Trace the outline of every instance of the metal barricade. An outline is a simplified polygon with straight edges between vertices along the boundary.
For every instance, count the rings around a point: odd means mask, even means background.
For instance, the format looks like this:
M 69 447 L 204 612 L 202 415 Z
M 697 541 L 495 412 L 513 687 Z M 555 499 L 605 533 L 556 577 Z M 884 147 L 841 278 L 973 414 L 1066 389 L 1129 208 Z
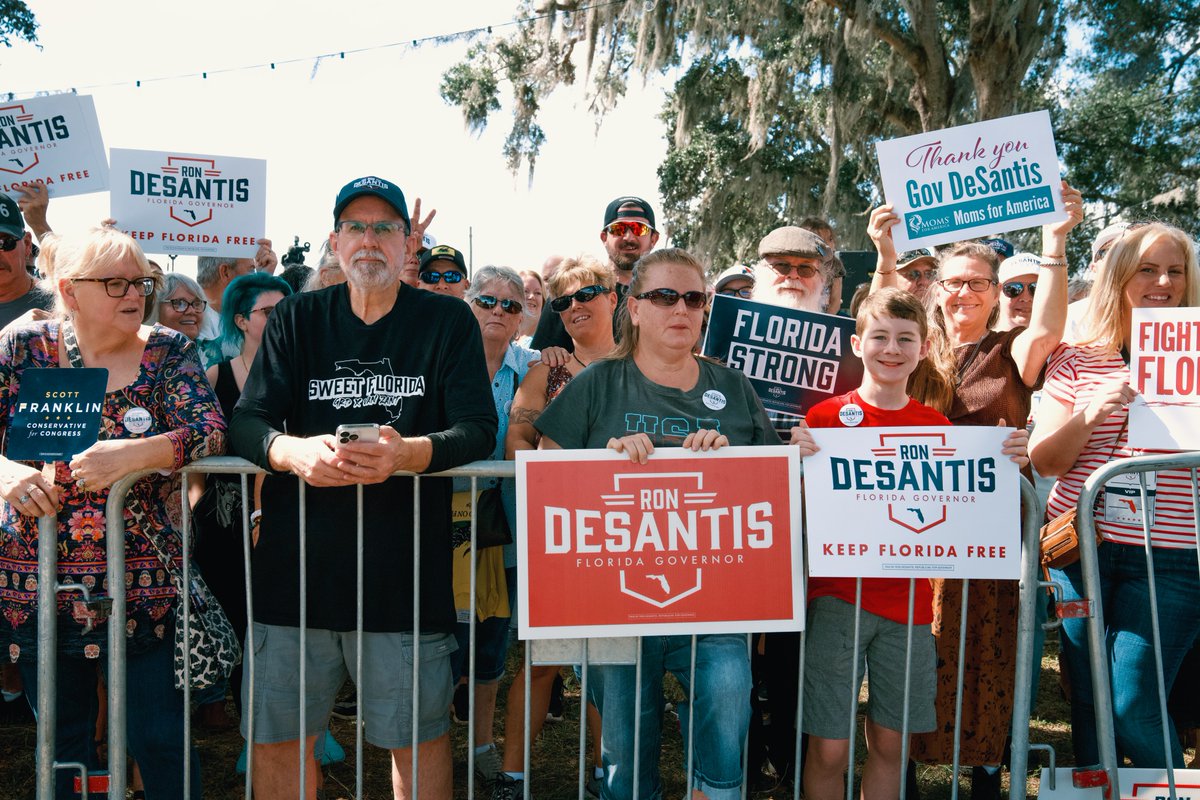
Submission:
M 1029 718 L 1029 685 L 1034 613 L 1033 605 L 1039 592 L 1037 546 L 1041 510 L 1031 484 L 1021 479 L 1023 552 L 1014 718 Z M 124 797 L 126 757 L 125 592 L 113 592 L 108 634 L 108 729 L 109 791 L 113 797 Z M 634 720 L 640 719 L 642 649 L 639 639 L 631 657 L 602 654 L 594 641 L 578 640 L 573 656 L 540 663 L 582 663 L 577 795 L 584 798 L 587 737 L 584 709 L 588 698 L 589 665 L 623 663 L 636 665 Z M 55 768 L 82 769 L 82 765 L 54 764 L 54 691 L 39 691 L 37 779 L 39 800 L 53 797 Z M 202 459 L 181 470 L 185 474 L 239 474 L 243 498 L 249 498 L 249 477 L 263 471 L 239 458 L 221 457 Z M 470 613 L 469 656 L 467 660 L 469 711 L 467 758 L 467 797 L 474 797 L 475 639 L 476 614 Z M 514 462 L 477 462 L 436 476 L 471 478 L 472 542 L 476 537 L 474 506 L 478 478 L 513 477 Z M 129 488 L 148 471 L 121 478 L 110 490 L 107 541 L 124 541 L 124 514 L 115 511 L 123 507 Z M 693 723 L 688 728 L 683 758 L 688 796 L 692 789 L 696 731 L 694 705 L 697 636 L 691 637 L 689 710 Z M 360 485 L 357 494 L 356 556 L 358 608 L 355 637 L 361 657 L 363 630 L 363 493 Z M 793 797 L 799 798 L 802 784 L 800 727 L 803 719 L 805 636 L 800 634 Z M 523 742 L 526 799 L 531 794 L 530 668 L 538 659 L 526 641 L 524 714 L 526 735 Z M 1022 779 L 1013 781 L 1011 797 L 1024 799 L 1028 741 L 1028 728 L 1019 725 L 1014 733 L 1012 774 Z M 306 567 L 305 487 L 301 482 L 299 541 L 301 653 L 305 647 Z M 248 620 L 254 620 L 249 505 L 243 501 L 242 522 Z M 54 581 L 39 580 L 39 622 L 44 632 L 55 628 Z M 413 630 L 419 633 L 420 607 L 420 536 L 413 536 Z M 363 723 L 360 715 L 355 724 L 355 797 L 363 797 Z M 249 625 L 244 649 L 246 692 L 254 697 L 254 631 Z M 108 575 L 125 575 L 125 555 L 123 547 L 108 547 Z M 56 575 L 55 548 L 39 548 L 41 576 Z M 54 686 L 54 659 L 39 659 L 39 684 L 43 689 Z M 420 529 L 420 481 L 427 477 L 398 472 L 414 479 L 414 527 Z M 414 636 L 413 689 L 414 707 L 419 690 L 419 636 Z M 244 796 L 251 796 L 255 749 L 248 746 Z M 477 555 L 472 545 L 470 569 L 470 608 L 475 609 Z M 305 662 L 300 663 L 300 731 L 305 731 Z M 307 781 L 308 762 L 304 735 L 300 741 L 300 787 Z M 412 796 L 418 796 L 418 747 L 412 747 Z M 56 535 L 54 518 L 42 518 L 40 534 L 52 541 Z M 185 770 L 190 769 L 191 730 L 183 726 Z M 185 490 L 182 536 L 190 542 L 191 523 Z M 853 793 L 855 765 L 852 733 L 847 798 Z M 255 727 L 253 702 L 243 709 L 251 738 Z M 354 684 L 361 685 L 362 658 L 358 656 Z M 750 776 L 744 772 L 742 798 L 747 796 Z M 634 725 L 634 754 L 638 752 L 639 725 Z M 961 688 L 964 655 L 960 650 L 958 673 Z M 638 764 L 634 759 L 634 797 L 637 793 Z M 190 548 L 184 547 L 185 568 L 190 565 Z M 853 725 L 858 710 L 856 697 L 849 724 Z M 963 627 L 966 623 L 966 586 L 964 581 Z M 417 742 L 417 716 L 413 716 L 413 742 Z M 957 719 L 954 768 L 958 768 Z M 185 689 L 185 708 L 190 708 L 190 690 Z M 905 686 L 905 721 L 910 700 Z M 903 737 L 905 758 L 908 752 L 907 729 Z M 190 787 L 185 779 L 184 798 L 190 797 Z M 899 795 L 904 799 L 906 788 L 902 780 Z M 956 780 L 951 796 L 958 796 Z M 754 644 L 748 634 L 747 649 Z M 748 761 L 743 747 L 743 766 Z
M 1113 460 L 1098 469 L 1088 477 L 1078 499 L 1076 525 L 1080 542 L 1080 560 L 1085 590 L 1088 596 L 1086 604 L 1090 666 L 1092 675 L 1093 697 L 1100 765 L 1115 796 L 1120 792 L 1114 716 L 1107 655 L 1106 636 L 1095 529 L 1094 509 L 1107 483 L 1118 475 L 1135 474 L 1139 476 L 1144 544 L 1157 681 L 1158 698 L 1170 798 L 1177 798 L 1174 770 L 1169 755 L 1177 746 L 1167 710 L 1167 689 L 1164 681 L 1155 571 L 1151 538 L 1151 514 L 1148 502 L 1146 473 L 1168 470 L 1188 470 L 1190 474 L 1197 550 L 1197 567 L 1200 572 L 1200 492 L 1198 488 L 1198 471 L 1200 467 L 1200 452 L 1142 456 Z

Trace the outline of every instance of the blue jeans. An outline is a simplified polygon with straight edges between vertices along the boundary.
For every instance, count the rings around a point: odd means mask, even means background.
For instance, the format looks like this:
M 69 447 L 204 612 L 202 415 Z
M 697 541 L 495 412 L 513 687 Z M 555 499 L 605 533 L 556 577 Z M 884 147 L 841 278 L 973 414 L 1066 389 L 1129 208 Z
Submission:
M 1165 768 L 1169 758 L 1164 754 L 1150 613 L 1148 580 L 1143 547 L 1103 542 L 1099 548 L 1100 595 L 1106 627 L 1105 637 L 1111 681 L 1117 752 L 1129 758 L 1137 768 Z M 1169 694 L 1182 661 L 1200 631 L 1200 577 L 1195 550 L 1153 548 L 1165 687 Z M 1086 619 L 1063 620 L 1062 649 L 1071 677 L 1072 734 L 1077 765 L 1099 764 Z M 1062 570 L 1051 570 L 1052 578 L 1063 583 L 1065 601 L 1086 597 L 1079 563 Z M 1179 769 L 1184 766 L 1181 748 L 1172 723 L 1167 720 L 1172 747 L 1169 760 Z
M 742 755 L 750 719 L 751 672 L 745 635 L 718 634 L 697 636 L 694 710 L 689 714 L 694 724 L 694 789 L 703 791 L 710 800 L 732 800 L 739 798 L 742 781 Z M 642 667 L 640 737 L 638 751 L 638 796 L 643 800 L 658 800 L 662 793 L 659 764 L 664 703 L 662 679 L 668 670 L 678 678 L 686 694 L 690 685 L 691 636 L 652 636 L 641 639 Z M 636 666 L 596 666 L 589 668 L 589 689 L 602 717 L 602 758 L 605 777 L 600 794 L 604 800 L 625 800 L 633 797 L 634 721 Z
M 182 692 L 174 688 L 173 655 L 174 630 L 169 625 L 163 642 L 147 652 L 128 657 L 126 666 L 127 696 L 126 710 L 128 751 L 140 768 L 148 800 L 183 797 L 183 727 L 187 719 Z M 57 665 L 57 705 L 56 760 L 83 762 L 91 773 L 99 769 L 94 735 L 98 710 L 97 683 L 97 663 L 107 670 L 107 658 L 100 661 L 59 657 Z M 38 690 L 36 661 L 23 659 L 18 664 L 30 704 L 36 709 Z M 55 798 L 66 800 L 79 797 L 73 790 L 74 771 L 57 770 Z M 202 798 L 199 759 L 193 745 L 191 761 L 191 798 Z M 110 767 L 125 769 L 125 764 Z

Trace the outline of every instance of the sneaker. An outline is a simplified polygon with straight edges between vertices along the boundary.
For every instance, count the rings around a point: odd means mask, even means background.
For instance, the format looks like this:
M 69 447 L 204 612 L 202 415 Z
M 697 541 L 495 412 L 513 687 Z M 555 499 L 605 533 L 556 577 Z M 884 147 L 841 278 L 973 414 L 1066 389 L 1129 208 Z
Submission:
M 600 798 L 602 779 L 595 776 L 594 771 L 585 783 L 585 791 L 588 796 L 596 798 Z
M 357 702 L 356 697 L 343 701 L 335 702 L 330 715 L 341 720 L 354 721 L 357 717 Z
M 563 680 L 560 672 L 555 678 L 550 697 L 549 705 L 546 717 L 546 722 L 554 723 L 563 721 Z
M 992 774 L 981 767 L 973 767 L 971 779 L 971 800 L 1001 800 L 1001 774 L 999 770 Z
M 469 720 L 469 699 L 467 691 L 468 685 L 465 683 L 460 683 L 456 687 L 454 692 L 451 713 L 452 720 L 458 724 L 467 724 Z
M 524 781 L 520 779 L 513 779 L 504 772 L 500 772 L 497 776 L 493 789 L 492 796 L 492 800 L 522 800 L 524 791 Z
M 474 766 L 476 774 L 489 785 L 497 780 L 497 776 L 502 773 L 502 758 L 494 743 L 489 745 L 487 749 L 474 755 Z

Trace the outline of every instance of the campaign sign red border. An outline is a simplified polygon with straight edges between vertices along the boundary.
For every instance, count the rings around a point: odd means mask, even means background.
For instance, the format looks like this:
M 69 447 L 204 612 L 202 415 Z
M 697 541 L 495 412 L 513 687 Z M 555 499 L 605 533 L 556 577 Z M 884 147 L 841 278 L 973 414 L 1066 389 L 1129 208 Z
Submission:
M 802 630 L 804 617 L 800 512 L 800 457 L 795 447 L 730 447 L 704 454 L 676 448 L 657 450 L 646 465 L 632 464 L 627 456 L 604 450 L 529 451 L 517 453 L 518 614 L 521 639 Z

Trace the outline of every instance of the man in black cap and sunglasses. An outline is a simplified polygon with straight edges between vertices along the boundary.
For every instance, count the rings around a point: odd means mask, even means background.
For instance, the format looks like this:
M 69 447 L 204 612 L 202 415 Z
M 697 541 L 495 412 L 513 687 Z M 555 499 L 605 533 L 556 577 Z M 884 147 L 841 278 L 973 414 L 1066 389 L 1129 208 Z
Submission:
M 33 246 L 31 233 L 26 232 L 24 218 L 16 201 L 9 196 L 0 194 L 0 329 L 32 309 L 50 310 L 54 299 L 40 290 L 26 268 L 27 256 Z
M 450 295 L 463 300 L 470 285 L 465 260 L 461 252 L 455 248 L 448 245 L 437 245 L 424 252 L 420 259 L 420 267 L 418 275 L 418 288 Z
M 659 240 L 659 233 L 655 228 L 655 214 L 649 203 L 640 197 L 622 196 L 611 201 L 606 208 L 600 236 L 616 279 L 617 305 L 614 315 L 614 331 L 617 317 L 624 304 L 634 265 L 644 255 L 652 250 Z M 573 352 L 573 343 L 556 313 L 552 311 L 550 303 L 543 306 L 543 312 L 531 344 L 531 348 L 542 350 L 550 346 L 558 346 Z

